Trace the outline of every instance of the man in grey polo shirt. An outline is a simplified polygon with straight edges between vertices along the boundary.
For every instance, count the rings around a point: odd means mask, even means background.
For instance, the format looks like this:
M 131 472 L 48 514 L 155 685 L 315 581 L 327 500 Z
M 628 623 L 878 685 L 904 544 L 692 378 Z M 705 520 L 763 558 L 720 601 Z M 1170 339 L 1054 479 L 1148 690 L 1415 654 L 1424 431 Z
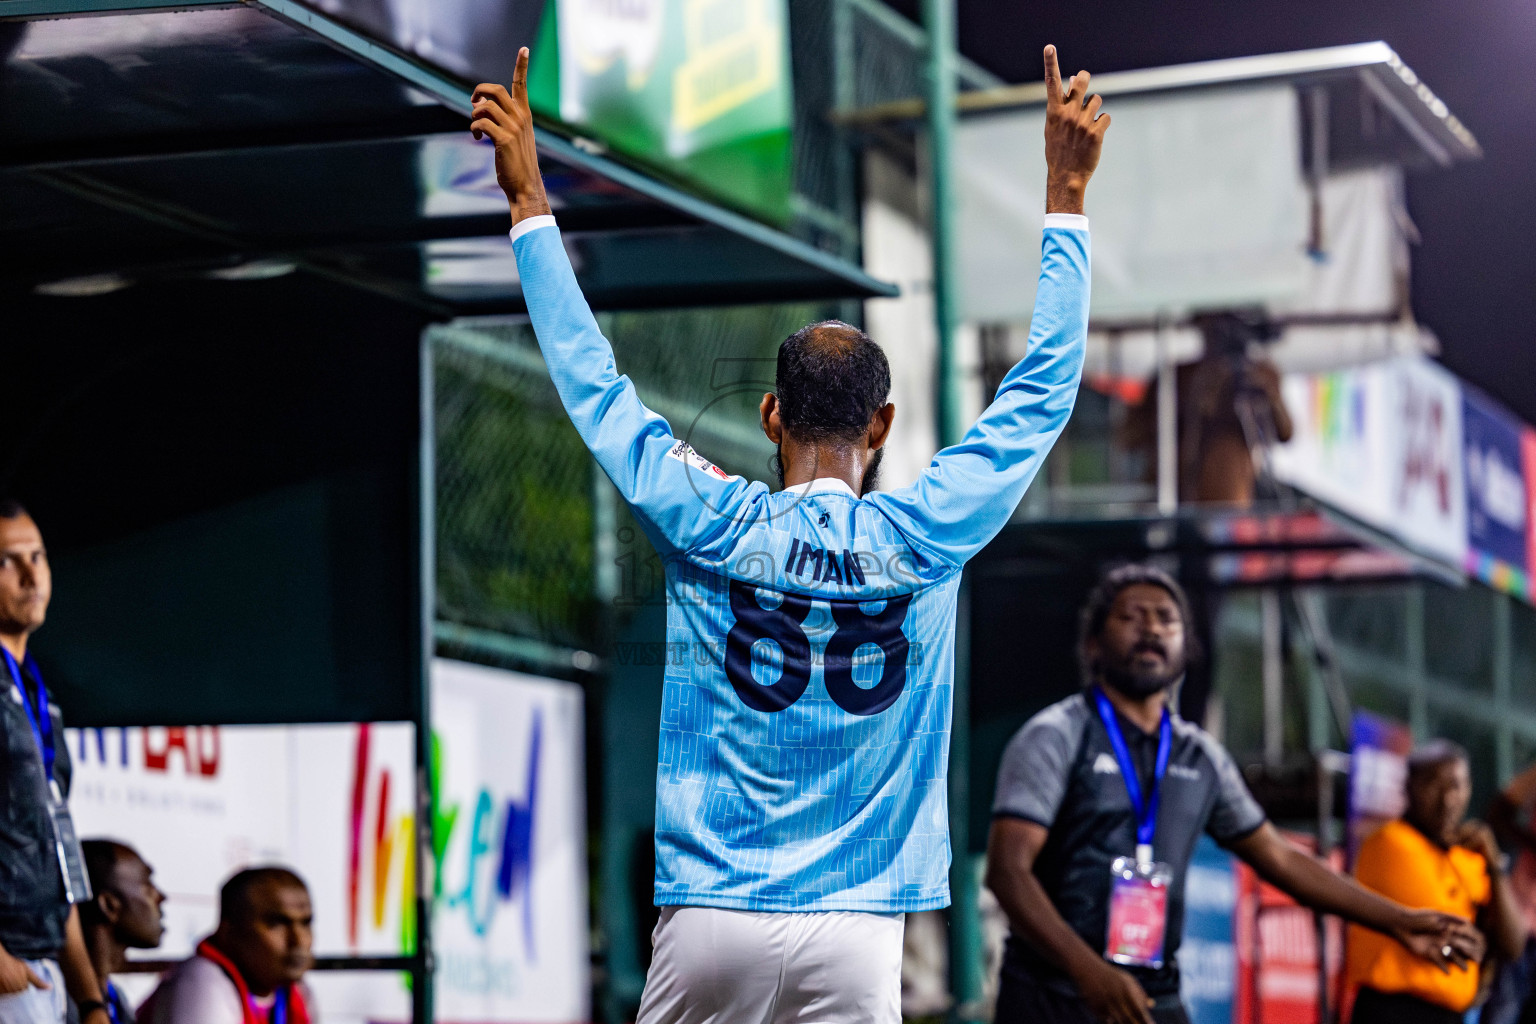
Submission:
M 1266 819 L 1225 750 L 1201 729 L 1170 711 L 1168 696 L 1186 668 L 1187 599 L 1172 577 L 1150 566 L 1126 565 L 1107 573 L 1083 609 L 1078 647 L 1086 688 L 1036 715 L 1009 742 L 1000 768 L 988 854 L 987 882 L 1008 914 L 1012 929 L 1003 963 L 996 1024 L 1185 1024 L 1176 957 L 1182 930 L 1185 874 L 1197 839 L 1203 831 L 1245 860 L 1264 878 L 1304 904 L 1390 935 L 1443 970 L 1461 970 L 1483 954 L 1483 938 L 1469 922 L 1439 912 L 1410 910 L 1363 889 L 1286 842 Z

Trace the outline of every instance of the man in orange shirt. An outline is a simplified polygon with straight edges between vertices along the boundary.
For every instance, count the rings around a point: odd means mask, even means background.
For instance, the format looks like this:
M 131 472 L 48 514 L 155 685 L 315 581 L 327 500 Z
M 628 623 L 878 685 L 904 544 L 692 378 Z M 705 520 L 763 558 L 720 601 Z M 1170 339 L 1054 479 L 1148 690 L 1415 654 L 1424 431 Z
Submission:
M 1464 820 L 1471 793 L 1468 756 L 1463 748 L 1446 740 L 1434 740 L 1415 751 L 1409 760 L 1406 812 L 1401 819 L 1387 823 L 1362 844 L 1354 871 L 1360 884 L 1408 907 L 1434 909 L 1476 921 L 1492 946 L 1505 959 L 1520 955 L 1526 931 L 1493 834 L 1485 823 Z M 1350 983 L 1359 986 L 1352 1024 L 1458 1024 L 1479 995 L 1482 956 L 1463 967 L 1440 968 L 1420 959 L 1386 936 L 1351 926 L 1346 966 Z

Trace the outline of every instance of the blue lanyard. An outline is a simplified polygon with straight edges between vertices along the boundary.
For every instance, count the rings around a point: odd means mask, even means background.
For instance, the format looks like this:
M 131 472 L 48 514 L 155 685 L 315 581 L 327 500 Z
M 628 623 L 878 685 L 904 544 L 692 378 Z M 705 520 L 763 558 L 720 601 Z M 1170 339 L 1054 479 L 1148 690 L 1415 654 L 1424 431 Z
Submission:
M 106 983 L 106 1009 L 113 1024 L 123 1024 L 119 1011 L 119 1007 L 122 999 L 120 991 L 116 987 L 109 979 Z
M 1131 756 L 1112 704 L 1102 690 L 1096 687 L 1093 691 L 1099 715 L 1107 732 L 1137 819 L 1137 859 L 1139 863 L 1150 863 L 1160 797 L 1161 781 L 1166 773 L 1171 747 L 1171 718 L 1168 709 L 1164 707 L 1159 728 L 1159 739 L 1150 793 L 1144 797 L 1137 768 Z
M 37 696 L 35 704 L 29 699 L 23 681 L 20 667 L 8 650 L 0 645 L 0 650 L 26 712 L 30 726 L 42 758 L 47 780 L 52 783 L 56 755 L 55 742 L 46 688 L 35 662 L 30 653 L 25 657 L 26 664 L 37 684 Z
M 276 991 L 271 1013 L 268 1017 L 270 1024 L 287 1024 L 289 992 L 288 988 L 281 988 Z M 263 1016 L 253 997 L 248 996 L 247 999 L 252 1010 L 258 1019 Z

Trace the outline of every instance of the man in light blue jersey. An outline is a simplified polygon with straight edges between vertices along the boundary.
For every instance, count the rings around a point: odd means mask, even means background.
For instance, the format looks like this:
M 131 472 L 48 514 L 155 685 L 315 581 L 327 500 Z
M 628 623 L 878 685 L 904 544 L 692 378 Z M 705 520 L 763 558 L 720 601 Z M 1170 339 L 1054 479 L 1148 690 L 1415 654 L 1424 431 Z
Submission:
M 669 642 L 693 655 L 666 667 L 657 786 L 657 904 L 663 908 L 639 1018 L 641 1023 L 898 1022 L 902 914 L 949 904 L 946 789 L 956 597 L 963 567 L 1007 522 L 1071 413 L 1081 373 L 1089 306 L 1089 235 L 1082 200 L 1109 122 L 1083 71 L 1062 88 L 1054 47 L 1045 48 L 1047 193 L 1042 266 L 1027 355 L 1004 379 L 993 402 L 958 444 L 940 452 L 914 485 L 888 494 L 867 489 L 894 416 L 885 355 L 861 331 L 837 321 L 812 325 L 787 339 L 780 349 L 775 391 L 762 399 L 762 428 L 779 449 L 782 490 L 725 474 L 692 450 L 615 370 L 613 356 L 578 288 L 543 191 L 526 94 L 527 50 L 520 52 L 511 91 L 494 84 L 475 88 L 471 130 L 495 143 L 497 176 L 513 211 L 512 243 L 531 320 L 555 386 L 576 428 L 642 524 L 666 566 Z

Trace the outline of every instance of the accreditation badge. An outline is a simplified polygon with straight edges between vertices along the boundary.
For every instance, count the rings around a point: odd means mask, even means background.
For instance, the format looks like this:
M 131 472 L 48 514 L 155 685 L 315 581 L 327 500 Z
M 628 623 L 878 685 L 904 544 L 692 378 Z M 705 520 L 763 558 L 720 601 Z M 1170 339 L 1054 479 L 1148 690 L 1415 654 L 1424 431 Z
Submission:
M 72 817 L 57 782 L 50 781 L 47 808 L 55 844 L 56 853 L 65 887 L 66 902 L 76 904 L 90 900 L 93 895 L 83 861 L 83 854 Z
M 1168 892 L 1173 873 L 1166 863 L 1121 856 L 1111 864 L 1111 888 L 1105 957 L 1116 964 L 1152 968 L 1162 968 L 1167 918 Z

